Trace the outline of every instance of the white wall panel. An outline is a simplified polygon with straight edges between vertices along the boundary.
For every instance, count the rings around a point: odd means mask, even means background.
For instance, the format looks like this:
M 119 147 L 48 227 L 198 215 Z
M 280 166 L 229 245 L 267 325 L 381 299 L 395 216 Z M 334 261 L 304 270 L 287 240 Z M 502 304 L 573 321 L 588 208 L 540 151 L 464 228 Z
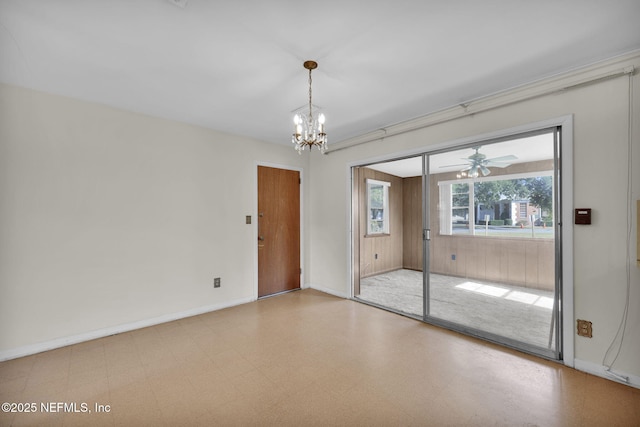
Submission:
M 174 313 L 193 313 L 204 307 L 220 307 L 255 296 L 254 264 L 255 244 L 255 169 L 258 162 L 270 162 L 306 169 L 310 160 L 289 147 L 267 143 L 25 89 L 1 85 L 0 96 L 0 354 L 20 354 L 19 349 L 43 343 L 157 318 L 164 319 Z M 213 277 L 222 277 L 222 288 L 213 289 Z M 253 215 L 253 225 L 245 225 L 245 215 Z

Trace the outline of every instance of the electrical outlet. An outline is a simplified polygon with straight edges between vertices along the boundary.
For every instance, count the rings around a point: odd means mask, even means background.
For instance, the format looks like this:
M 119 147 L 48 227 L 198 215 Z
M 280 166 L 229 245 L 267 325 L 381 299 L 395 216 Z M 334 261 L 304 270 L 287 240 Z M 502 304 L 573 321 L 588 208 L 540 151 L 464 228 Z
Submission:
M 577 335 L 585 337 L 592 338 L 592 322 L 578 319 L 577 322 Z
M 221 278 L 214 278 L 214 288 L 218 288 L 221 287 Z

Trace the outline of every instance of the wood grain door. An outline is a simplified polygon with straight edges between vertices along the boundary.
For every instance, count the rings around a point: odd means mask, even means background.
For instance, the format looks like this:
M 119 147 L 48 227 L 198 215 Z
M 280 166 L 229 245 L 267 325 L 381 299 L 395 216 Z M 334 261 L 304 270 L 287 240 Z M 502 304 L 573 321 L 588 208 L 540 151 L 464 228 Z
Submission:
M 300 172 L 263 166 L 258 166 L 258 296 L 262 297 L 300 288 Z

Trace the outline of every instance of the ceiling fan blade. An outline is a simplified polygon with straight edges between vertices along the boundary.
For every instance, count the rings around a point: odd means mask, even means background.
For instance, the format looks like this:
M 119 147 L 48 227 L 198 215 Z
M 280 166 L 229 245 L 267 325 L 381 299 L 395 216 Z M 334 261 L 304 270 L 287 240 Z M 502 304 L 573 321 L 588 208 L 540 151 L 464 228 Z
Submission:
M 487 159 L 485 159 L 485 162 L 502 162 L 506 161 L 517 160 L 518 158 L 514 155 L 508 155 L 504 156 Z
M 503 168 L 507 167 L 511 165 L 511 163 L 489 161 L 484 163 L 484 166 L 492 167 L 496 167 Z
M 466 163 L 464 164 L 453 164 L 440 166 L 440 168 L 455 167 L 464 166 L 468 166 L 469 164 L 470 163 Z

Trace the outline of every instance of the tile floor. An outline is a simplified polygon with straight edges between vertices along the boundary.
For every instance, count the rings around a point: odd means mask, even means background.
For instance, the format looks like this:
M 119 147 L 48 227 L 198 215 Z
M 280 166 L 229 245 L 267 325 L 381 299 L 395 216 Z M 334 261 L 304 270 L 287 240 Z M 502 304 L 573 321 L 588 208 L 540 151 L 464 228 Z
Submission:
M 230 426 L 382 426 L 397 425 L 435 426 L 450 425 L 473 426 L 640 426 L 640 390 L 570 369 L 561 365 L 470 338 L 373 307 L 310 290 L 302 290 L 232 308 L 0 363 L 0 402 L 36 403 L 36 413 L 0 413 L 0 426 L 114 426 L 173 426 L 177 425 Z M 80 411 L 84 402 L 92 412 L 43 412 L 42 405 L 56 408 L 56 402 L 76 403 Z M 94 404 L 109 405 L 109 412 L 96 413 Z

